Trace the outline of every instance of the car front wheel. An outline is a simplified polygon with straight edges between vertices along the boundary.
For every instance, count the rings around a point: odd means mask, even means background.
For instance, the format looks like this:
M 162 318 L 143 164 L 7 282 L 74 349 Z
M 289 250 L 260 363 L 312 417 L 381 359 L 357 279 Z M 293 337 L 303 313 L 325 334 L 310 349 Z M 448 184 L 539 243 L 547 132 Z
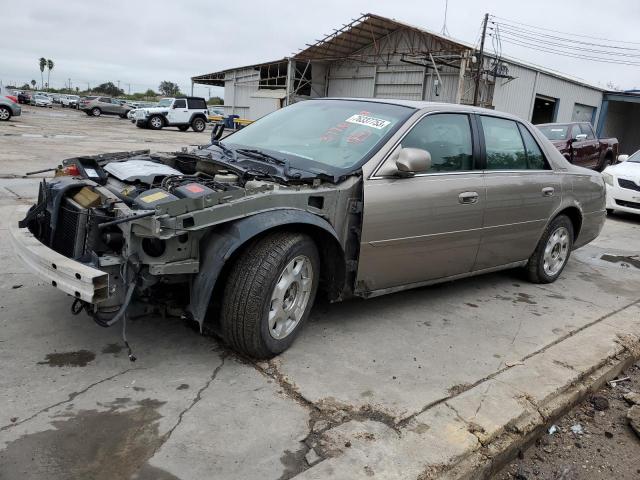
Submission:
M 197 132 L 202 132 L 206 129 L 206 125 L 205 121 L 201 118 L 198 118 L 194 119 L 191 125 L 193 130 Z
M 163 125 L 163 121 L 161 117 L 159 115 L 155 115 L 150 118 L 149 117 L 148 124 L 149 128 L 156 130 L 162 129 Z
M 281 353 L 291 345 L 308 316 L 314 301 L 318 285 L 320 264 L 319 255 L 315 244 L 308 235 L 286 232 L 275 232 L 251 244 L 235 262 L 228 277 L 221 310 L 222 334 L 228 344 L 237 351 L 255 358 L 265 359 Z
M 0 106 L 0 121 L 8 121 L 11 117 L 11 112 L 9 108 L 2 106 Z
M 573 225 L 570 219 L 564 215 L 559 215 L 546 228 L 533 254 L 530 258 L 526 267 L 529 280 L 534 283 L 553 283 L 560 275 L 567 263 L 573 246 L 574 232 Z
M 91 112 L 92 116 L 97 117 L 99 117 L 102 113 L 101 109 L 97 107 L 96 107 L 91 110 Z

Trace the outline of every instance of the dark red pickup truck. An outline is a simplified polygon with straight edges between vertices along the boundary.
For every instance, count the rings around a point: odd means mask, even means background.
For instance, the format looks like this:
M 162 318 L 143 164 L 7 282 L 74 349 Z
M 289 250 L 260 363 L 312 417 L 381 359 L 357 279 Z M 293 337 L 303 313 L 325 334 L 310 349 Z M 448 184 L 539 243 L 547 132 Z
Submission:
M 587 122 L 571 122 L 569 123 L 553 123 L 536 125 L 540 130 L 558 149 L 570 162 L 576 165 L 600 171 L 616 161 L 618 153 L 618 140 L 614 138 L 597 138 L 591 124 Z

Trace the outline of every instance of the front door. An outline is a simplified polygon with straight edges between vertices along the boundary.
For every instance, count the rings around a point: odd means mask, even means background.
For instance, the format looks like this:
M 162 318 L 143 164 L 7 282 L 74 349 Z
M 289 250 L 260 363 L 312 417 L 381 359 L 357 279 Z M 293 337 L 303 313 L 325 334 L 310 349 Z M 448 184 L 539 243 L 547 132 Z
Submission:
M 523 124 L 512 120 L 488 116 L 479 116 L 479 122 L 485 138 L 486 162 L 485 178 L 486 186 L 486 205 L 484 215 L 482 240 L 474 270 L 480 270 L 527 260 L 533 252 L 551 215 L 558 208 L 562 195 L 560 178 L 550 167 L 533 136 Z
M 420 119 L 404 137 L 396 149 L 383 164 L 364 184 L 364 213 L 357 281 L 357 290 L 366 292 L 408 285 L 469 272 L 473 266 L 479 245 L 485 201 L 485 191 L 482 172 L 474 168 L 479 148 L 473 134 L 470 116 L 466 114 L 430 114 Z M 394 159 L 401 147 L 426 149 L 431 155 L 432 164 L 430 169 L 408 178 L 398 177 Z
M 167 117 L 170 124 L 184 124 L 189 122 L 189 111 L 187 107 L 186 99 L 176 99 L 168 113 Z

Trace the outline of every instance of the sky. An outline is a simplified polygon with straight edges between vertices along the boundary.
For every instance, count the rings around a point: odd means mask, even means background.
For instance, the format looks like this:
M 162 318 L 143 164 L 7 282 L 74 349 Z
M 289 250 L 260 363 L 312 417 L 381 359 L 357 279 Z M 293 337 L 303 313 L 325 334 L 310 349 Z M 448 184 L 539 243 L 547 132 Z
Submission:
M 192 0 L 188 1 L 146 0 L 29 0 L 10 10 L 10 22 L 3 22 L 3 39 L 0 43 L 0 80 L 4 85 L 13 84 L 21 85 L 34 79 L 40 84 L 39 57 L 51 58 L 55 63 L 50 82 L 52 87 L 61 88 L 71 79 L 72 86 L 87 87 L 110 81 L 131 92 L 157 89 L 161 80 L 177 82 L 184 92 L 190 92 L 190 76 L 289 56 L 364 13 L 374 13 L 439 32 L 443 27 L 445 0 L 328 0 L 301 2 L 271 0 L 267 2 L 250 0 L 236 1 Z M 637 33 L 640 16 L 640 1 L 636 0 L 484 0 L 449 0 L 446 26 L 451 37 L 474 44 L 477 40 L 483 15 L 488 13 L 514 21 L 560 31 L 637 43 L 635 47 L 640 48 L 640 37 Z M 609 82 L 624 89 L 640 87 L 640 67 L 604 64 L 576 58 L 569 58 L 504 43 L 502 54 L 523 60 L 604 86 Z M 194 95 L 223 95 L 222 88 L 195 86 Z

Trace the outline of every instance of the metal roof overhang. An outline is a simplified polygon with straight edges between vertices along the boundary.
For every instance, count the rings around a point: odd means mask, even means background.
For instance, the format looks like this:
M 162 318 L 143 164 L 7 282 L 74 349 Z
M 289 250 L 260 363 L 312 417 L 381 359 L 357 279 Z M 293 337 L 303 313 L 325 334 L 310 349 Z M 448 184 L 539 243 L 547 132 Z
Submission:
M 288 61 L 288 59 L 285 58 L 277 60 L 239 67 L 235 67 L 220 71 L 191 77 L 192 83 L 196 84 L 216 86 L 224 87 L 225 76 L 226 72 L 244 69 L 257 69 L 264 66 L 284 64 L 285 68 Z

